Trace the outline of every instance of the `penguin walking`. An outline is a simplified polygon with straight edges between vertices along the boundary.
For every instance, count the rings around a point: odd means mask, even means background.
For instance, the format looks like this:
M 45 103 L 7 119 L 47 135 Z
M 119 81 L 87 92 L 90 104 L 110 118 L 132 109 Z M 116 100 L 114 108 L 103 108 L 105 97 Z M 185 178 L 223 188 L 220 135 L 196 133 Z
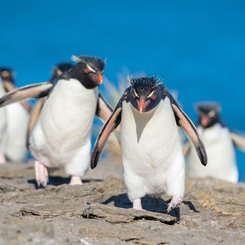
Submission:
M 197 133 L 195 126 L 180 108 L 172 96 L 159 79 L 153 77 L 130 78 L 131 86 L 126 89 L 111 116 L 102 128 L 93 150 L 91 161 L 91 168 L 95 168 L 98 162 L 101 153 L 110 133 L 120 124 L 121 128 L 120 140 L 121 144 L 125 184 L 126 184 L 130 201 L 133 202 L 133 208 L 138 209 L 142 209 L 141 200 L 146 194 L 153 195 L 158 195 L 164 192 L 171 196 L 172 200 L 168 205 L 168 212 L 181 203 L 184 193 L 185 167 L 181 144 L 177 126 L 181 126 L 192 141 L 202 164 L 207 165 L 207 159 L 205 149 Z
M 48 169 L 64 167 L 66 173 L 71 176 L 70 184 L 82 184 L 81 178 L 89 166 L 91 145 L 90 139 L 92 126 L 95 113 L 99 116 L 107 118 L 111 115 L 111 109 L 99 93 L 98 87 L 102 82 L 102 77 L 105 65 L 103 61 L 98 58 L 85 56 L 77 57 L 73 56 L 77 64 L 52 82 L 30 85 L 16 90 L 0 99 L 0 107 L 11 103 L 29 98 L 39 98 L 46 97 L 37 120 L 33 128 L 30 133 L 29 145 L 32 153 L 35 159 L 35 171 L 37 184 L 45 186 L 48 181 Z
M 24 161 L 26 154 L 27 150 L 26 145 L 26 136 L 27 128 L 29 117 L 29 113 L 31 108 L 30 104 L 26 102 L 19 103 L 13 104 L 6 108 L 1 108 L 5 110 L 5 115 L 6 125 L 3 136 L 2 150 L 4 154 L 5 162 L 6 160 L 15 161 Z M 0 75 L 4 88 L 5 93 L 12 91 L 16 89 L 16 85 L 14 79 L 14 73 L 12 69 L 8 68 L 0 68 Z
M 245 151 L 245 135 L 241 135 L 231 131 L 222 122 L 220 116 L 220 108 L 219 104 L 210 102 L 212 103 L 199 103 L 196 107 L 198 114 L 198 124 L 197 128 L 198 132 L 206 147 L 209 163 L 205 168 L 196 164 L 198 160 L 195 154 L 193 149 L 189 143 L 184 147 L 187 165 L 187 175 L 191 177 L 212 177 L 231 182 L 236 183 L 238 182 L 238 171 L 235 156 L 234 145 L 244 151 Z

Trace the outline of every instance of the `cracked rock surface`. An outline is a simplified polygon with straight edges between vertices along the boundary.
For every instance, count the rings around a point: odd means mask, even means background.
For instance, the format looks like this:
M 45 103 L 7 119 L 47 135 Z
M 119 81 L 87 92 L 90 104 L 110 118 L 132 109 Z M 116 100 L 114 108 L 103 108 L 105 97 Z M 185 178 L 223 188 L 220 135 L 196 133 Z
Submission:
M 61 171 L 51 173 L 50 184 L 44 189 L 36 189 L 34 178 L 34 171 L 33 162 L 26 164 L 9 163 L 0 167 L 0 244 L 82 244 L 87 245 L 96 244 L 143 244 L 147 245 L 160 244 L 241 244 L 245 244 L 245 184 L 233 184 L 208 178 L 204 179 L 186 179 L 186 194 L 182 204 L 169 214 L 166 213 L 168 197 L 163 195 L 160 200 L 149 197 L 143 198 L 143 207 L 148 211 L 141 211 L 133 210 L 126 194 L 126 190 L 123 182 L 121 165 L 104 161 L 93 171 L 89 171 L 84 178 L 84 184 L 80 186 L 68 186 L 69 178 Z

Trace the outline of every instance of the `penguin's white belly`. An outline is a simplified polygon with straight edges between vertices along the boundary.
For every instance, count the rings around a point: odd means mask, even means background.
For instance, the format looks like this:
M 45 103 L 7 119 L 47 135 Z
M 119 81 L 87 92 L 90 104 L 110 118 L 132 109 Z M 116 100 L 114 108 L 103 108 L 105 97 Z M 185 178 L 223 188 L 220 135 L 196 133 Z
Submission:
M 26 151 L 26 138 L 28 122 L 29 118 L 29 114 L 26 110 L 22 105 L 17 103 L 18 104 L 13 104 L 9 105 L 6 107 L 7 115 L 7 128 L 5 141 L 4 145 L 5 149 L 5 152 L 8 158 L 13 161 L 23 161 L 25 157 Z
M 141 114 L 132 107 L 130 103 L 123 102 L 121 129 L 121 142 L 125 182 L 128 189 L 128 193 L 130 200 L 142 197 L 147 194 L 159 194 L 165 192 L 170 195 L 177 195 L 182 197 L 184 193 L 184 164 L 179 135 L 173 112 L 168 97 L 165 100 L 160 102 L 159 106 L 151 112 Z
M 191 151 L 187 158 L 187 164 L 188 170 L 187 174 L 192 177 L 212 177 L 217 178 L 231 182 L 238 182 L 238 172 L 235 159 L 234 147 L 230 135 L 229 130 L 217 124 L 212 127 L 208 129 L 204 130 L 198 128 L 199 133 L 201 138 L 202 139 L 206 149 L 208 158 L 208 163 L 205 167 L 201 165 L 199 161 L 195 151 L 192 146 Z
M 90 159 L 90 151 L 91 145 L 90 138 L 92 125 L 96 108 L 98 96 L 98 89 L 87 89 L 76 80 L 71 78 L 69 81 L 65 80 L 60 80 L 45 103 L 36 126 L 34 129 L 30 139 L 31 149 L 36 159 L 43 163 L 48 167 L 58 167 L 65 166 L 68 174 L 75 174 L 77 168 L 78 175 L 82 175 L 81 171 L 83 172 L 88 167 Z

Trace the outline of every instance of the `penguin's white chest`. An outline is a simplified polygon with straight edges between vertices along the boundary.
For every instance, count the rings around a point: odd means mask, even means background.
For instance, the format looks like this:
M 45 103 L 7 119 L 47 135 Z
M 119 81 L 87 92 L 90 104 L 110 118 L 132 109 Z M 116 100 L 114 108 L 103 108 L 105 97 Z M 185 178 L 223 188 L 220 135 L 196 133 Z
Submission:
M 207 166 L 203 167 L 199 162 L 194 149 L 192 148 L 190 153 L 187 159 L 188 165 L 188 175 L 195 177 L 207 177 L 207 176 L 221 179 L 232 182 L 237 182 L 238 178 L 238 173 L 236 164 L 235 159 L 234 147 L 231 139 L 229 131 L 227 128 L 223 127 L 219 124 L 217 124 L 212 127 L 204 130 L 200 127 L 198 127 L 198 131 L 203 142 L 206 148 L 208 158 L 208 162 Z
M 90 135 L 98 98 L 98 89 L 87 89 L 80 84 L 80 82 L 74 79 L 68 80 L 61 80 L 57 83 L 49 97 L 45 103 L 37 124 L 32 133 L 30 142 L 31 144 L 31 148 L 35 155 L 43 161 L 47 161 L 44 164 L 52 167 L 57 164 L 63 165 L 70 161 L 78 152 L 83 147 L 88 148 L 86 145 L 89 145 L 89 149 L 90 151 Z
M 179 135 L 173 112 L 168 98 L 165 98 L 165 100 L 160 102 L 157 108 L 150 112 L 141 114 L 132 107 L 130 103 L 123 102 L 121 129 L 121 142 L 125 181 L 129 191 L 129 196 L 132 200 L 137 196 L 144 196 L 144 194 L 157 194 L 167 191 L 167 193 L 171 192 L 170 187 L 169 180 L 174 172 L 176 172 L 176 177 L 180 177 L 182 183 L 183 182 L 184 176 L 184 164 Z M 136 194 L 136 189 L 143 189 L 142 194 Z

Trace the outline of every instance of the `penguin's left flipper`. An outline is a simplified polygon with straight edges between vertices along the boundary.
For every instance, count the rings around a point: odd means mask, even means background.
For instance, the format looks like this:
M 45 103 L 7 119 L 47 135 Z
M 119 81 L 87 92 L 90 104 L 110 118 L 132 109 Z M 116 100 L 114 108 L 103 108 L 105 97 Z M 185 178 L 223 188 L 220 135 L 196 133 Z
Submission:
M 98 116 L 102 121 L 106 121 L 111 115 L 111 114 L 113 111 L 113 110 L 107 101 L 103 98 L 101 94 L 99 94 L 98 101 L 97 100 L 96 116 Z
M 15 89 L 9 92 L 2 97 L 0 99 L 0 107 L 2 107 L 16 102 L 20 102 L 28 99 L 35 98 L 45 97 L 53 86 L 53 84 L 49 82 L 45 82 L 43 83 L 30 85 L 21 87 L 22 88 Z
M 6 80 L 3 81 L 4 88 L 7 93 L 12 91 L 16 89 L 16 87 L 14 83 L 10 81 Z M 31 108 L 31 106 L 28 102 L 24 101 L 23 100 L 20 104 L 22 105 L 27 112 L 30 112 Z
M 233 142 L 234 145 L 240 149 L 240 150 L 245 151 L 245 135 L 240 134 L 232 132 L 231 133 L 231 138 Z
M 178 105 L 177 103 L 170 93 L 167 94 L 167 95 L 170 99 L 174 114 L 175 114 L 176 122 L 178 126 L 182 127 L 187 136 L 191 141 L 194 145 L 198 156 L 201 162 L 205 167 L 207 163 L 207 156 L 206 151 L 204 145 L 198 135 L 196 128 L 192 122 L 188 117 Z
M 113 130 L 117 128 L 121 121 L 122 103 L 124 100 L 128 100 L 127 99 L 128 90 L 126 90 L 112 113 L 110 117 L 106 122 L 102 128 L 96 140 L 93 150 L 91 158 L 91 168 L 93 169 L 96 167 L 106 142 Z

